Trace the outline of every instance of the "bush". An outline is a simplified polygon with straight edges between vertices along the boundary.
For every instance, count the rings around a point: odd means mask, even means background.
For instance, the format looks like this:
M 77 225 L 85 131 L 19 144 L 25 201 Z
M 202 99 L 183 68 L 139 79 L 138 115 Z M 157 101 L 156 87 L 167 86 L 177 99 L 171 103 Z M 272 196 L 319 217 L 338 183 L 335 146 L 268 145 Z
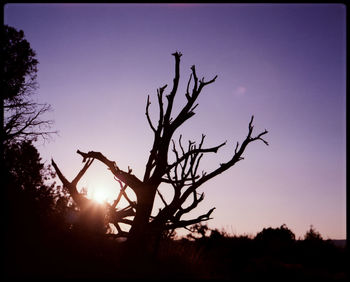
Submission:
M 265 228 L 260 232 L 256 235 L 255 240 L 260 241 L 262 241 L 272 243 L 289 243 L 295 241 L 295 234 L 284 224 L 278 228 L 274 228 L 268 227 L 270 228 Z

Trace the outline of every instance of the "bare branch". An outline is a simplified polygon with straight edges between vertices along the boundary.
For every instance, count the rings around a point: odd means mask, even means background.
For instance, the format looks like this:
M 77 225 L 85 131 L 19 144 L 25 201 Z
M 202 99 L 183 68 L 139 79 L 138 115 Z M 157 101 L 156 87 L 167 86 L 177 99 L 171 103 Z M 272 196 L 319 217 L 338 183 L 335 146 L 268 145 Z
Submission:
M 33 140 L 37 138 L 37 137 L 41 137 L 45 140 L 53 134 L 57 134 L 57 131 L 50 131 L 49 129 L 54 122 L 50 120 L 41 120 L 40 117 L 47 112 L 51 111 L 50 105 L 44 104 L 39 104 L 28 101 L 24 101 L 16 102 L 4 104 L 5 111 L 4 116 L 4 142 L 7 143 L 13 140 Z
M 190 150 L 189 151 L 185 153 L 183 152 L 184 154 L 173 163 L 167 167 L 166 171 L 169 171 L 178 164 L 185 160 L 186 159 L 191 155 L 201 153 L 211 153 L 209 152 L 217 153 L 217 152 L 220 148 L 226 144 L 226 141 L 221 144 L 217 146 L 209 148 L 203 149 L 201 148 Z
M 88 160 L 85 164 L 83 168 L 74 179 L 72 182 L 72 185 L 76 186 L 78 182 L 85 173 L 89 167 L 90 167 L 94 160 L 95 159 L 88 159 Z
M 205 86 L 214 82 L 215 82 L 215 81 L 218 76 L 216 75 L 213 79 L 207 82 L 204 82 L 204 77 L 200 82 L 200 86 L 199 84 L 198 92 L 200 92 L 204 86 Z
M 181 197 L 180 202 L 182 204 L 192 192 L 205 182 L 220 174 L 228 169 L 234 165 L 239 161 L 243 159 L 242 155 L 244 151 L 248 144 L 256 140 L 262 140 L 261 136 L 268 133 L 266 130 L 258 135 L 257 137 L 252 138 L 251 136 L 253 129 L 252 123 L 253 121 L 253 116 L 249 124 L 249 130 L 248 135 L 244 141 L 243 141 L 241 146 L 240 146 L 238 150 L 238 143 L 236 146 L 235 153 L 233 157 L 228 162 L 220 164 L 219 168 L 218 168 L 210 173 L 203 176 L 190 187 L 185 191 Z M 264 140 L 263 140 L 265 144 L 267 144 L 268 143 Z
M 126 193 L 126 191 L 125 191 L 128 186 L 125 184 L 124 186 L 123 183 L 121 181 L 114 176 L 114 179 L 120 184 L 121 188 L 120 192 L 118 196 L 119 198 L 119 195 L 123 195 L 124 197 L 128 202 L 130 206 L 134 208 L 136 207 L 136 203 L 130 200 L 130 199 Z M 114 205 L 116 206 L 119 201 Z M 118 199 L 117 197 L 116 201 Z
M 149 115 L 149 107 L 151 103 L 149 99 L 149 94 L 147 97 L 146 109 L 146 113 L 145 113 L 149 124 L 151 128 L 154 131 L 152 132 L 156 132 L 156 130 L 153 125 Z
M 189 225 L 195 224 L 200 222 L 205 221 L 212 219 L 210 216 L 215 209 L 215 207 L 211 209 L 205 214 L 200 216 L 195 219 L 189 220 L 183 220 L 166 225 L 165 229 L 173 229 L 183 227 L 185 227 Z
M 97 159 L 106 165 L 114 175 L 115 176 L 130 187 L 131 188 L 137 193 L 140 188 L 141 188 L 143 184 L 144 183 L 140 180 L 134 175 L 129 172 L 125 172 L 119 169 L 115 162 L 108 159 L 101 153 L 99 152 L 89 151 L 88 153 L 84 153 L 77 149 L 77 153 L 81 155 L 83 158 L 83 162 L 85 162 L 85 160 L 90 158 Z
M 242 155 L 246 147 L 249 143 L 259 139 L 261 141 L 261 136 L 267 133 L 267 131 L 262 132 L 256 137 L 252 138 L 251 136 L 253 129 L 252 122 L 253 118 L 249 124 L 249 128 L 248 135 L 239 148 L 237 143 L 235 153 L 232 158 L 228 162 L 220 164 L 220 166 L 216 169 L 210 173 L 203 173 L 199 179 L 194 179 L 192 183 L 183 193 L 180 198 L 174 198 L 172 202 L 159 213 L 153 223 L 159 222 L 160 224 L 169 218 L 173 215 L 180 209 L 180 215 L 182 215 L 181 206 L 187 199 L 190 195 L 196 191 L 196 189 L 209 180 L 225 171 L 234 165 L 234 164 L 243 159 Z M 168 166 L 167 170 L 174 168 L 179 164 L 179 162 L 184 160 L 185 158 L 193 155 L 194 160 L 199 155 L 195 153 L 201 153 L 204 149 L 201 148 L 204 140 L 204 135 L 202 138 L 199 148 L 190 150 L 181 157 L 178 158 L 172 165 Z M 192 160 L 192 176 L 198 169 L 198 163 Z M 226 143 L 226 142 L 216 147 L 211 148 L 207 151 L 216 151 L 222 146 Z
M 150 177 L 151 172 L 152 170 L 155 166 L 157 161 L 157 157 L 159 148 L 158 148 L 161 141 L 161 133 L 163 130 L 165 126 L 164 121 L 163 98 L 163 93 L 167 85 L 164 86 L 157 90 L 158 101 L 159 107 L 159 118 L 157 130 L 155 130 L 155 129 L 151 122 L 148 111 L 148 107 L 150 103 L 148 98 L 146 110 L 146 115 L 149 122 L 154 133 L 154 140 L 153 144 L 148 161 L 146 165 L 146 168 L 144 176 L 144 181 L 147 181 Z
M 239 146 L 239 142 L 237 142 L 235 150 L 235 154 L 237 154 L 238 150 L 237 152 Z
M 170 120 L 173 104 L 174 98 L 177 91 L 178 85 L 179 84 L 180 72 L 179 65 L 180 67 L 180 59 L 182 55 L 180 52 L 176 52 L 172 54 L 175 58 L 175 76 L 173 80 L 173 87 L 169 95 L 167 95 L 168 103 L 168 104 L 164 118 L 164 122 L 166 126 L 167 125 L 170 124 Z
M 198 179 L 199 177 L 198 175 L 194 177 L 188 177 L 187 172 L 185 176 L 179 180 L 177 180 L 176 181 L 175 176 L 173 180 L 169 175 L 168 178 L 162 178 L 161 181 L 165 183 L 172 184 L 180 185 L 184 186 L 186 185 L 186 181 L 193 181 L 194 179 Z M 188 185 L 190 185 L 189 183 Z
M 167 85 L 166 85 L 162 87 L 157 91 L 158 100 L 159 110 L 159 118 L 157 131 L 159 135 L 161 131 L 164 122 L 164 118 L 163 101 L 163 93 Z
M 190 112 L 194 114 L 194 112 L 193 112 L 195 109 L 199 104 L 198 103 L 194 106 L 192 106 L 194 107 L 190 109 Z
M 52 158 L 51 163 L 55 170 L 64 187 L 66 188 L 75 202 L 79 205 L 80 205 L 84 204 L 87 200 L 84 196 L 79 193 L 76 186 L 77 182 L 77 181 L 73 183 L 69 182 L 62 173 Z M 86 170 L 83 169 L 86 167 L 86 164 L 81 172 L 80 171 L 78 175 L 81 174 L 83 170 L 84 171 L 83 174 Z M 75 178 L 76 180 L 78 176 Z
M 158 188 L 157 191 L 157 192 L 160 197 L 162 201 L 165 206 L 169 206 L 168 205 L 163 196 L 160 192 Z
M 200 177 L 196 175 L 197 173 L 197 172 L 199 165 L 200 162 L 202 157 L 203 157 L 203 154 L 200 154 L 197 160 L 196 164 L 194 164 L 196 160 L 194 157 L 194 162 L 192 166 L 193 167 L 195 168 L 192 170 L 191 171 L 191 176 L 192 174 L 191 180 L 192 178 L 194 184 L 194 180 L 195 180 Z
M 132 224 L 132 221 L 125 219 L 125 217 L 134 216 L 135 214 L 135 212 L 132 207 L 129 206 L 121 210 L 113 211 L 110 213 L 109 217 L 109 221 L 114 224 L 115 224 L 119 222 L 129 224 L 129 223 Z
M 204 82 L 204 77 L 199 83 L 200 83 L 198 88 L 198 84 L 198 78 L 196 74 L 195 66 L 193 64 L 192 68 L 191 66 L 192 74 L 190 77 L 191 78 L 193 74 L 194 85 L 192 91 L 192 96 L 189 95 L 188 90 L 189 85 L 190 81 L 188 82 L 186 95 L 185 95 L 187 99 L 187 104 L 185 105 L 172 124 L 173 128 L 173 131 L 190 118 L 195 114 L 193 111 L 197 106 L 196 104 L 193 108 L 193 105 L 204 87 L 205 86 L 212 83 L 216 80 L 217 76 L 216 76 L 211 80 L 207 82 Z
M 121 199 L 121 198 L 123 194 L 123 193 L 127 187 L 126 183 L 124 186 L 120 180 L 115 178 L 119 183 L 121 187 L 120 191 L 116 199 L 116 201 L 115 199 L 112 205 L 112 208 L 115 208 L 118 204 Z
M 197 207 L 200 202 L 203 201 L 204 197 L 204 193 L 201 193 L 200 197 L 198 199 L 197 196 L 197 191 L 193 191 L 193 200 L 192 204 L 188 206 L 189 207 L 183 209 L 181 206 L 178 211 L 175 215 L 174 217 L 176 221 L 180 220 L 181 216 L 186 213 L 190 212 L 192 210 Z
M 267 145 L 268 147 L 269 143 L 267 141 L 260 137 L 268 133 L 268 132 L 265 128 L 264 132 L 261 133 L 257 136 L 253 138 L 251 138 L 251 141 L 260 140 L 264 142 L 266 146 Z
M 183 155 L 184 154 L 185 154 L 184 148 L 183 148 L 181 140 L 182 138 L 182 134 L 180 134 L 179 139 L 179 145 L 181 149 Z
M 118 232 L 118 234 L 123 234 L 123 232 L 120 227 L 118 223 L 116 222 L 117 223 L 112 223 L 116 228 Z
M 185 95 L 188 100 L 191 99 L 189 92 L 189 86 L 192 78 L 192 74 L 191 72 L 190 76 L 187 86 L 186 90 L 186 94 Z
M 191 68 L 193 76 L 194 82 L 193 90 L 192 92 L 192 96 L 197 92 L 198 78 L 196 74 L 195 66 L 194 64 Z

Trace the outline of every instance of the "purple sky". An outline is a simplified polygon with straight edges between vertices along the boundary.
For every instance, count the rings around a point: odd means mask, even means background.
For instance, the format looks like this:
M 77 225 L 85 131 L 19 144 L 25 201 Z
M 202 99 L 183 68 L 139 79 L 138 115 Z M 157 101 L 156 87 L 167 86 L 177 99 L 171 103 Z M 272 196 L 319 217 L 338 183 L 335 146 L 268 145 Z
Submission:
M 126 171 L 129 165 L 137 177 L 142 178 L 153 137 L 145 116 L 146 98 L 150 93 L 152 117 L 157 118 L 156 89 L 166 84 L 172 85 L 174 70 L 173 51 L 182 51 L 180 86 L 177 107 L 184 101 L 184 91 L 190 72 L 190 66 L 195 64 L 198 76 L 210 79 L 217 74 L 218 78 L 215 83 L 206 87 L 200 97 L 196 114 L 176 134 L 182 133 L 184 142 L 189 139 L 199 141 L 202 133 L 207 134 L 206 145 L 210 147 L 227 140 L 226 146 L 202 162 L 202 169 L 210 171 L 231 158 L 237 141 L 241 142 L 246 136 L 251 115 L 255 116 L 255 132 L 270 130 L 266 138 L 271 145 L 267 147 L 261 142 L 250 143 L 244 155 L 245 159 L 229 170 L 203 185 L 200 191 L 205 191 L 205 199 L 190 217 L 205 213 L 215 205 L 214 219 L 208 222 L 211 228 L 225 228 L 229 233 L 254 235 L 265 227 L 278 227 L 285 223 L 298 237 L 303 236 L 311 224 L 326 238 L 343 239 L 346 235 L 345 113 L 346 89 L 346 23 L 345 6 L 338 4 L 258 4 L 26 4 L 7 4 L 4 9 L 5 23 L 23 31 L 37 55 L 39 62 L 38 80 L 40 87 L 36 96 L 39 102 L 48 102 L 55 110 L 46 117 L 55 120 L 55 127 L 60 133 L 50 143 L 36 145 L 47 164 L 52 156 L 68 179 L 72 179 L 82 167 L 81 158 L 75 151 L 100 151 Z M 105 190 L 114 195 L 120 189 L 107 168 L 96 161 L 81 182 L 90 191 Z

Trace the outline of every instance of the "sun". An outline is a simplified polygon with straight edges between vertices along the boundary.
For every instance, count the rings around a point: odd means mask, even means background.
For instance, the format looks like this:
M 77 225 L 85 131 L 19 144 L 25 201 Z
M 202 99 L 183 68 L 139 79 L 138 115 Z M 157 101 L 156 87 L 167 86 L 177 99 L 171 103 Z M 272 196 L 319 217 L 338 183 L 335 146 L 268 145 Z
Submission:
M 106 192 L 107 191 L 105 191 L 101 189 L 96 189 L 92 194 L 92 199 L 97 202 L 102 204 L 103 203 L 108 200 L 108 196 Z

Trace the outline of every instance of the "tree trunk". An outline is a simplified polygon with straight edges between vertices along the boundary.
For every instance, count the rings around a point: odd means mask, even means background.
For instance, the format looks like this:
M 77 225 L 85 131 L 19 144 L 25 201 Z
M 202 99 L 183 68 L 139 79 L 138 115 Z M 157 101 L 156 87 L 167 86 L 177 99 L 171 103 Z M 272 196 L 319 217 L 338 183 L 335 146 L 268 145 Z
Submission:
M 149 223 L 149 219 L 151 214 L 154 202 L 156 190 L 156 187 L 150 186 L 145 186 L 137 195 L 137 199 L 136 214 L 131 228 L 129 234 L 129 239 L 128 239 L 131 244 L 142 245 L 146 245 L 146 244 L 150 238 L 151 234 L 148 223 Z

